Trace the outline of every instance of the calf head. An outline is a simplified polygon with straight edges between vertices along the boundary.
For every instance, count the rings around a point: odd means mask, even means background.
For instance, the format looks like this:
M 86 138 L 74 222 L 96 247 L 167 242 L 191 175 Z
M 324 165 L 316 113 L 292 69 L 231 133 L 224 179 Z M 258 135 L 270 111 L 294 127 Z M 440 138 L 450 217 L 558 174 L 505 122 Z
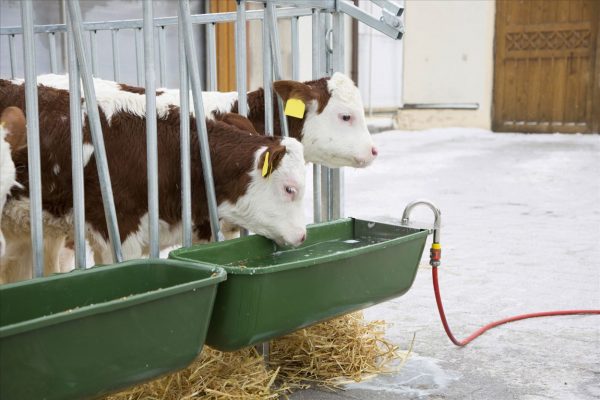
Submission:
M 304 212 L 302 199 L 305 189 L 305 164 L 302 145 L 294 138 L 285 138 L 280 141 L 275 141 L 268 146 L 263 146 L 255 152 L 253 166 L 249 172 L 250 180 L 245 193 L 233 204 L 228 202 L 219 206 L 219 215 L 229 222 L 274 240 L 280 245 L 298 246 L 306 239 L 306 232 Z
M 23 113 L 19 108 L 13 107 L 9 107 L 3 111 L 0 117 L 0 219 L 1 217 L 3 208 L 9 193 L 13 186 L 18 185 L 16 181 L 16 173 L 15 166 L 12 159 L 11 152 L 25 145 L 26 141 L 25 131 L 26 129 L 26 122 Z M 4 256 L 5 246 L 5 239 L 0 229 L 0 256 Z
M 360 167 L 365 167 L 372 163 L 377 156 L 377 152 L 366 124 L 363 105 L 359 90 L 351 79 L 342 73 L 335 73 L 331 78 L 304 83 L 293 81 L 280 81 L 274 82 L 274 90 L 286 101 L 290 99 L 300 99 L 306 104 L 306 111 L 301 136 L 301 141 L 304 147 L 306 161 L 322 164 L 329 167 L 341 167 L 345 166 Z

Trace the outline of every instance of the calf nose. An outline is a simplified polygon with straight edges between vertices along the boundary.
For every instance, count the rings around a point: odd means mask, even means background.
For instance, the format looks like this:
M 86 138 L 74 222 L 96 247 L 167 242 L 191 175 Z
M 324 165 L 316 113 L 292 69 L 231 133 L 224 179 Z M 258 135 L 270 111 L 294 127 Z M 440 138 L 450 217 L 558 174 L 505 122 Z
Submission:
M 371 150 L 372 155 L 375 157 L 378 155 L 378 151 L 376 147 L 374 145 Z
M 303 234 L 301 238 L 300 239 L 300 243 L 303 243 L 304 242 L 306 238 L 306 234 Z

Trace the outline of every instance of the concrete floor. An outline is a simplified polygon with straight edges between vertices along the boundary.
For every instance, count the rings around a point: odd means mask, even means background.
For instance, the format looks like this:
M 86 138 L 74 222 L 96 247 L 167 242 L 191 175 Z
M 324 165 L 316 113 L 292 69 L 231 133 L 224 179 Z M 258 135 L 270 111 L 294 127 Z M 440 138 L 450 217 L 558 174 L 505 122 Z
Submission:
M 346 169 L 346 215 L 398 222 L 405 204 L 417 198 L 430 198 L 441 208 L 443 215 L 442 243 L 443 249 L 440 283 L 448 319 L 457 337 L 463 338 L 483 324 L 507 316 L 529 312 L 563 309 L 600 309 L 600 136 L 495 134 L 480 130 L 447 129 L 425 132 L 386 132 L 375 136 L 381 155 L 374 165 L 364 170 Z M 404 297 L 378 305 L 366 311 L 367 318 L 384 319 L 391 324 L 387 336 L 405 349 L 416 334 L 413 354 L 401 372 L 348 386 L 346 391 L 336 393 L 308 390 L 292 395 L 293 400 L 386 399 L 584 399 L 600 399 L 600 316 L 571 316 L 544 318 L 518 322 L 494 329 L 465 348 L 456 348 L 446 338 L 437 314 L 431 284 L 431 272 L 425 259 L 413 287 Z M 429 212 L 415 213 L 417 220 L 432 221 Z

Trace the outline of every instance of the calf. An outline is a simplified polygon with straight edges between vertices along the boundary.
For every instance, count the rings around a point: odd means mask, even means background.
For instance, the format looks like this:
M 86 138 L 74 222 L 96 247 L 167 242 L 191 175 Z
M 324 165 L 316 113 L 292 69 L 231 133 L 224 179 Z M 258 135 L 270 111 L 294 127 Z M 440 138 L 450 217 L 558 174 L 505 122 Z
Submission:
M 302 200 L 305 185 L 303 147 L 296 139 L 259 136 L 246 131 L 225 122 L 213 120 L 207 123 L 219 216 L 225 222 L 240 226 L 270 238 L 281 244 L 298 245 L 306 238 Z M 137 258 L 148 252 L 149 241 L 148 232 L 145 115 L 145 95 L 127 91 L 126 100 L 116 104 L 110 101 L 112 93 L 99 89 L 97 95 L 123 250 L 124 259 Z M 52 248 L 62 247 L 72 226 L 72 196 L 68 91 L 38 85 L 41 142 L 42 190 L 45 236 L 50 228 L 53 239 Z M 158 108 L 159 210 L 161 249 L 178 244 L 181 237 L 180 154 L 179 107 Z M 84 124 L 85 202 L 87 238 L 93 250 L 96 263 L 108 263 L 112 261 L 98 178 L 87 119 Z M 210 227 L 199 151 L 192 151 L 191 162 L 192 194 L 192 216 L 195 241 L 210 240 Z M 28 208 L 27 151 L 19 150 L 13 156 L 18 172 L 18 178 L 24 182 L 24 189 L 14 190 L 4 213 L 3 225 L 10 229 L 12 234 L 22 236 L 28 232 L 19 224 L 24 210 Z M 22 83 L 0 80 L 0 110 L 10 105 L 24 105 L 24 88 Z M 192 149 L 199 149 L 194 117 L 190 120 Z M 45 273 L 59 270 L 55 259 L 50 261 Z
M 302 100 L 306 108 L 302 118 L 287 117 L 290 136 L 295 138 L 303 143 L 305 160 L 309 162 L 319 163 L 332 168 L 348 166 L 355 167 L 365 167 L 372 163 L 378 153 L 367 127 L 360 92 L 352 80 L 342 73 L 336 73 L 331 77 L 305 82 L 289 81 L 285 80 L 274 82 L 274 89 L 286 102 L 290 99 Z M 203 92 L 205 114 L 210 117 L 214 112 L 229 113 L 238 113 L 238 92 Z M 126 102 L 130 93 L 143 94 L 145 89 L 94 78 L 96 90 L 103 92 L 112 92 L 113 96 L 108 100 L 118 107 L 120 103 Z M 264 133 L 264 89 L 258 89 L 247 94 L 248 118 L 260 133 Z M 174 89 L 159 89 L 160 96 L 156 99 L 159 115 L 173 105 L 179 106 L 179 91 Z M 68 89 L 68 77 L 64 75 L 44 75 L 37 78 L 39 83 L 61 89 Z M 274 95 L 274 135 L 280 136 L 281 132 L 278 109 Z M 190 111 L 194 113 L 190 95 Z
M 12 159 L 11 150 L 16 151 L 25 146 L 26 140 L 25 132 L 26 122 L 22 110 L 15 107 L 9 107 L 0 115 L 0 219 L 8 195 L 10 191 L 14 186 L 18 186 L 16 179 L 16 173 L 15 166 Z M 5 254 L 5 238 L 0 227 L 0 258 Z

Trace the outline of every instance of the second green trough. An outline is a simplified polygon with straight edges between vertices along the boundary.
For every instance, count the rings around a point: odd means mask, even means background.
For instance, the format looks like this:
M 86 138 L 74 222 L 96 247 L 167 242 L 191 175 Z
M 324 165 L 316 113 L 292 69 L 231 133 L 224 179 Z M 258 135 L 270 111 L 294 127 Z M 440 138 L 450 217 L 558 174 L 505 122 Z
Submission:
M 413 283 L 424 248 L 428 231 L 349 218 L 309 226 L 306 243 L 296 249 L 280 248 L 271 240 L 255 235 L 223 242 L 199 245 L 170 252 L 170 258 L 224 268 L 227 272 L 227 281 L 220 283 L 205 344 L 224 351 L 231 351 L 270 340 L 327 319 L 370 306 L 406 293 Z

